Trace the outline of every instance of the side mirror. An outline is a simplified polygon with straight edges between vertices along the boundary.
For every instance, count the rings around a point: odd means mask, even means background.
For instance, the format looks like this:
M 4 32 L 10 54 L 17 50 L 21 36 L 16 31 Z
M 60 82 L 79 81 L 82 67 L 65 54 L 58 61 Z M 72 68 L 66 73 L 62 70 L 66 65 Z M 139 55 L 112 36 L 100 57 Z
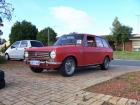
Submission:
M 11 49 L 15 48 L 15 46 L 11 46 Z

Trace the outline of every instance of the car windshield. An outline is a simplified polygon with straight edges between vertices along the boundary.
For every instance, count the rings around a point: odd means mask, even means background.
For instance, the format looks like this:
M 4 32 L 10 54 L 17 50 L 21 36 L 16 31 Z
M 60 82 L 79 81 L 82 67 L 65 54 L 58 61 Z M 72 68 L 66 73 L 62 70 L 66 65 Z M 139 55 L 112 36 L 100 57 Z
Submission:
M 59 38 L 54 45 L 54 46 L 65 45 L 71 45 L 82 44 L 83 36 L 84 35 L 80 35 L 76 34 L 77 35 L 73 34 L 71 35 L 64 35 Z
M 37 41 L 31 41 L 31 46 L 34 47 L 43 47 L 44 46 L 41 42 Z

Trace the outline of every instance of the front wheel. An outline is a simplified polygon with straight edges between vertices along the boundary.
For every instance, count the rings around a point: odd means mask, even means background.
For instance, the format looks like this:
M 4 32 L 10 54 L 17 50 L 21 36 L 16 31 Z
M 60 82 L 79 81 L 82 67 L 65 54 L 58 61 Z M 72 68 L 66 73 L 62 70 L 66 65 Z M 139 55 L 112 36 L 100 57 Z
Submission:
M 72 76 L 74 73 L 76 68 L 76 64 L 75 60 L 71 57 L 68 57 L 70 58 L 65 59 L 60 68 L 60 73 L 64 76 Z
M 106 56 L 102 64 L 100 65 L 102 70 L 108 70 L 110 62 L 109 58 L 107 57 Z
M 30 67 L 31 70 L 36 73 L 41 73 L 43 70 L 43 68 Z
M 9 54 L 6 53 L 5 55 L 5 59 L 8 60 L 10 60 Z

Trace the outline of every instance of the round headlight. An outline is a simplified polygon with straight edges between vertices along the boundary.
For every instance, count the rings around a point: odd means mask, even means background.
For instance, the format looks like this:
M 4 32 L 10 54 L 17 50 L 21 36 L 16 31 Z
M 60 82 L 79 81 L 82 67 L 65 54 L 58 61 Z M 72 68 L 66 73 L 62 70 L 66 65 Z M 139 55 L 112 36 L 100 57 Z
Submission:
M 50 56 L 53 60 L 56 56 L 56 52 L 55 51 L 51 51 Z
M 27 57 L 29 56 L 28 52 L 25 52 L 24 56 Z

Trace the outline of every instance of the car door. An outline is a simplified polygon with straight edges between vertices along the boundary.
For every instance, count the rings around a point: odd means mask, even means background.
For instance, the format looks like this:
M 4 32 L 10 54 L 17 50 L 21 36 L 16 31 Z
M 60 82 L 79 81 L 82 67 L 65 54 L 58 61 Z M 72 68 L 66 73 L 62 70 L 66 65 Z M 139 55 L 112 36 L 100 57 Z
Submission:
M 28 41 L 24 40 L 22 41 L 21 41 L 20 45 L 17 49 L 18 53 L 18 58 L 20 59 L 24 59 L 24 52 L 27 47 L 28 49 Z
M 85 36 L 85 40 L 84 51 L 84 59 L 85 65 L 90 65 L 97 64 L 97 60 L 98 56 L 97 57 L 98 53 L 96 49 L 96 47 L 95 36 L 90 35 L 86 35 L 88 36 Z
M 16 42 L 12 44 L 8 50 L 8 55 L 9 53 L 10 58 L 18 58 L 18 53 L 17 48 L 19 47 L 20 41 L 16 41 Z
M 104 54 L 105 56 L 104 52 L 105 54 L 105 49 L 103 44 L 102 39 L 101 37 L 96 36 L 96 45 L 97 45 L 96 49 L 98 58 L 97 59 L 97 63 L 100 64 L 102 63 L 104 59 Z

